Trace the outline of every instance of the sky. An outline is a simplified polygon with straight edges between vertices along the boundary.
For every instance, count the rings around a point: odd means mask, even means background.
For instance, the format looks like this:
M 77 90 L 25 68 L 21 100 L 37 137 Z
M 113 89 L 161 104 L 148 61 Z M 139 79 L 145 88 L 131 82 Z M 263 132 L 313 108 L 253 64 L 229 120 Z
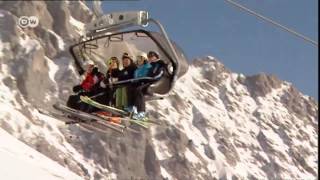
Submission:
M 149 12 L 150 17 L 159 20 L 165 27 L 169 37 L 180 45 L 186 54 L 189 60 L 210 55 L 218 59 L 228 68 L 234 72 L 249 75 L 253 75 L 259 73 L 273 74 L 281 79 L 292 83 L 297 89 L 318 100 L 318 48 L 294 36 L 235 7 L 223 0 L 126 0 L 107 0 L 103 2 L 103 8 L 104 12 L 135 10 L 145 10 Z M 318 42 L 318 0 L 269 0 L 265 1 L 257 0 L 233 0 L 300 33 Z

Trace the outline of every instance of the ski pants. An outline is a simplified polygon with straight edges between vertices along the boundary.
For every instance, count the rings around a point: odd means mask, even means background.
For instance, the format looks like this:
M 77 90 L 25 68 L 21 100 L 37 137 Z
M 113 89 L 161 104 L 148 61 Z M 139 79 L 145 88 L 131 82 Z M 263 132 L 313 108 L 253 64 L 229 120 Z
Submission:
M 134 104 L 137 108 L 137 111 L 140 112 L 145 112 L 146 108 L 145 99 L 144 95 L 146 94 L 147 90 L 150 85 L 151 84 L 142 84 L 144 85 L 137 86 L 134 90 Z

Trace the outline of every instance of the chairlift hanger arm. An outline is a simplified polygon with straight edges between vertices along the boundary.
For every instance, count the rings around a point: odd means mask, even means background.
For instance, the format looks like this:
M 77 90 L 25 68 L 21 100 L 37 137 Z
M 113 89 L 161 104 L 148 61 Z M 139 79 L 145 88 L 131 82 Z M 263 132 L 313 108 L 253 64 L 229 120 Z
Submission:
M 173 56 L 174 62 L 175 65 L 174 70 L 178 69 L 179 64 L 178 57 L 170 40 L 164 28 L 160 22 L 154 19 L 150 18 L 149 19 L 148 12 L 146 11 L 129 11 L 125 12 L 116 12 L 99 16 L 96 20 L 86 26 L 86 35 L 93 38 L 98 35 L 127 28 L 135 26 L 141 26 L 145 27 L 148 26 L 148 23 L 151 22 L 157 25 L 160 30 L 161 33 L 164 37 L 167 44 L 168 45 Z M 177 75 L 175 75 L 174 80 L 177 79 Z M 98 14 L 100 13 L 95 13 Z M 173 73 L 176 74 L 178 73 Z
M 164 28 L 160 22 L 154 19 L 148 17 L 148 11 L 135 11 L 115 12 L 107 14 L 104 14 L 101 8 L 101 1 L 93 1 L 93 11 L 96 16 L 96 20 L 93 21 L 85 26 L 85 32 L 83 38 L 85 39 L 89 38 L 90 39 L 94 39 L 100 36 L 108 35 L 108 33 L 112 34 L 116 31 L 119 31 L 131 27 L 138 26 L 147 27 L 149 22 L 154 23 L 160 30 L 160 34 L 164 37 L 164 42 L 168 48 L 168 51 L 170 55 L 170 60 L 172 63 L 173 72 L 172 70 L 172 78 L 170 87 L 169 91 L 171 91 L 178 77 L 179 69 L 180 65 L 179 64 L 179 58 L 175 49 L 166 32 Z

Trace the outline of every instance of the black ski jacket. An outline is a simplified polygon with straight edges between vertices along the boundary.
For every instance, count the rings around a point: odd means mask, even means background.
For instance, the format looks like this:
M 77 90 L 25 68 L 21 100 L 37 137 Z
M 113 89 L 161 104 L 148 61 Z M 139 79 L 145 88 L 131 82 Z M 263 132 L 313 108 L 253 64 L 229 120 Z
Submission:
M 166 65 L 164 61 L 163 60 L 159 60 L 155 62 L 152 62 L 150 63 L 152 67 L 149 72 L 148 76 L 150 77 L 154 77 L 160 75 L 160 73 L 164 73 L 164 72 Z
M 133 79 L 134 77 L 134 73 L 137 68 L 137 66 L 136 65 L 132 63 L 133 64 L 131 64 L 127 67 L 119 71 L 117 75 L 119 81 L 127 80 L 129 79 Z

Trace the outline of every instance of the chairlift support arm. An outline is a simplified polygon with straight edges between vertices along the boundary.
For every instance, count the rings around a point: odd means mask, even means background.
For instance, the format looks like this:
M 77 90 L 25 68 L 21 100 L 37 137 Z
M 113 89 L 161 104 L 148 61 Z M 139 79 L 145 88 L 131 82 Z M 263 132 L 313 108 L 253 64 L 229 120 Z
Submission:
M 138 26 L 147 27 L 150 22 L 154 23 L 160 30 L 161 34 L 163 35 L 166 42 L 170 50 L 173 57 L 172 58 L 174 66 L 173 67 L 174 75 L 172 83 L 172 88 L 178 77 L 179 63 L 178 56 L 166 32 L 164 28 L 160 22 L 154 19 L 150 18 L 147 11 L 135 11 L 115 12 L 107 14 L 103 14 L 101 7 L 101 1 L 93 1 L 93 10 L 96 15 L 97 19 L 90 23 L 85 26 L 85 37 L 93 38 L 102 34 L 112 33 L 112 32 L 131 27 Z

